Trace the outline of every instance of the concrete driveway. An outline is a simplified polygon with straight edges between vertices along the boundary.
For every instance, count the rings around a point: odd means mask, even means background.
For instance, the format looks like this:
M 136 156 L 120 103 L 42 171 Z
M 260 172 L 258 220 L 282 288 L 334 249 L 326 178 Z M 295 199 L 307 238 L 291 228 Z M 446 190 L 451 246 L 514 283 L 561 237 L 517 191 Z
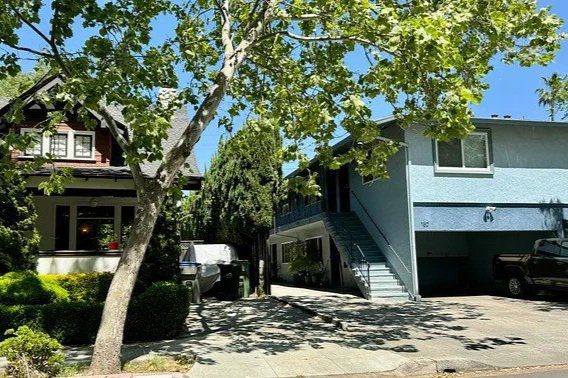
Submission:
M 568 302 L 525 301 L 485 296 L 430 299 L 420 303 L 406 302 L 402 303 L 370 302 L 353 295 L 275 286 L 272 294 L 276 297 L 228 302 L 208 300 L 201 304 L 192 306 L 188 320 L 189 333 L 182 339 L 125 346 L 123 356 L 128 360 L 153 353 L 195 355 L 196 363 L 188 373 L 189 377 L 286 377 L 320 375 L 352 375 L 369 373 L 373 376 L 390 376 L 413 375 L 432 376 L 445 371 L 466 371 L 544 365 L 568 364 Z M 88 360 L 91 351 L 79 348 L 68 352 L 68 357 L 75 361 Z
M 460 363 L 466 364 L 469 370 L 476 364 L 480 367 L 494 367 L 498 368 L 562 364 L 568 364 L 568 303 L 564 301 L 522 300 L 488 296 L 476 296 L 427 299 L 420 303 L 406 302 L 401 303 L 371 302 L 352 295 L 277 286 L 272 290 L 275 296 L 292 303 L 313 310 L 330 318 L 344 327 L 347 331 L 339 331 L 343 336 L 343 344 L 366 350 L 382 350 L 395 352 L 400 356 L 415 359 L 430 359 L 441 362 L 438 370 L 444 370 L 442 365 L 446 363 L 449 370 L 460 370 Z

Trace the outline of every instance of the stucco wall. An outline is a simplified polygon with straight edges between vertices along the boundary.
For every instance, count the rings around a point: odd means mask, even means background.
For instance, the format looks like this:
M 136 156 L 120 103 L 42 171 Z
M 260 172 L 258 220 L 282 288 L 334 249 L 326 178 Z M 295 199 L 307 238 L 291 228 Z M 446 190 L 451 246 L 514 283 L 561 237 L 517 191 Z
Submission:
M 89 256 L 81 257 L 71 256 L 67 257 L 53 256 L 41 256 L 38 260 L 37 271 L 41 274 L 59 274 L 76 273 L 99 272 L 113 272 L 116 270 L 120 257 Z
M 480 203 L 568 203 L 568 127 L 527 124 L 509 121 L 489 121 L 478 124 L 479 129 L 490 129 L 493 163 L 493 175 L 438 174 L 434 173 L 434 157 L 432 140 L 422 135 L 424 128 L 417 126 L 412 127 L 406 131 L 406 141 L 410 145 L 412 196 L 414 202 L 455 202 Z
M 487 211 L 487 206 L 483 204 L 457 205 L 427 205 L 415 204 L 414 211 L 414 226 L 416 231 L 527 231 L 552 230 L 560 233 L 562 229 L 563 208 L 547 204 L 529 204 L 514 206 L 504 204 L 493 206 L 495 210 L 491 212 Z
M 389 160 L 388 165 L 390 180 L 376 180 L 370 183 L 363 184 L 361 177 L 352 166 L 350 172 L 350 185 L 353 192 L 362 203 L 362 207 L 352 193 L 351 204 L 352 210 L 357 214 L 374 240 L 381 249 L 388 261 L 390 266 L 394 268 L 406 287 L 410 292 L 415 293 L 412 277 L 412 257 L 409 208 L 407 193 L 406 162 L 405 152 L 403 148 Z M 373 221 L 378 225 L 390 243 L 392 250 L 374 225 Z M 363 207 L 368 211 L 363 211 Z
M 271 235 L 268 242 L 270 251 L 270 245 L 277 244 L 277 256 L 278 278 L 286 282 L 293 282 L 293 275 L 289 270 L 289 264 L 282 262 L 282 244 L 298 240 L 304 240 L 316 237 L 322 237 L 322 258 L 325 271 L 325 275 L 327 282 L 331 282 L 330 244 L 329 235 L 322 220 L 318 222 L 279 233 L 280 234 Z M 345 264 L 342 257 L 341 266 L 342 286 L 355 288 L 356 284 L 354 280 L 353 275 L 347 264 Z

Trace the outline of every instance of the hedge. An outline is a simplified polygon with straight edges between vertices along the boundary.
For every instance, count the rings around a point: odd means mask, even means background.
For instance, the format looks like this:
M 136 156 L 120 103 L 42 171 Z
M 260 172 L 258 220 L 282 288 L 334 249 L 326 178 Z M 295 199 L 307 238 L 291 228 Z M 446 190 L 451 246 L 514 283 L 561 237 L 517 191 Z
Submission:
M 27 325 L 44 331 L 62 343 L 68 345 L 90 344 L 94 342 L 100 321 L 104 304 L 100 302 L 77 300 L 69 300 L 40 305 L 0 305 L 0 338 L 7 329 L 16 328 L 22 325 Z M 191 292 L 189 288 L 173 282 L 156 282 L 145 291 L 133 299 L 128 312 L 125 333 L 125 340 L 129 342 L 169 339 L 177 336 L 185 330 L 185 321 L 189 312 Z
M 42 276 L 30 271 L 21 271 L 19 272 L 11 272 L 4 275 L 0 276 L 0 303 L 10 305 L 26 305 L 45 304 L 53 302 L 56 300 L 67 299 L 68 293 L 54 278 L 47 276 Z
M 105 301 L 107 293 L 113 277 L 113 274 L 109 272 L 95 272 L 91 273 L 54 274 L 41 276 L 42 277 L 46 277 L 59 283 L 68 293 L 69 299 L 73 300 L 94 301 L 100 302 Z

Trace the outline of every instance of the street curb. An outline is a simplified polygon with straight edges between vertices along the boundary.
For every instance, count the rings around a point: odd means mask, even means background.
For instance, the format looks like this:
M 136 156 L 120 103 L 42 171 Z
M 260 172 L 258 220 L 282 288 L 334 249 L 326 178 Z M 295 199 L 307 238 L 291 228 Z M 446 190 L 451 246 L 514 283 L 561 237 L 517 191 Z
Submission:
M 268 297 L 275 300 L 290 306 L 298 309 L 312 316 L 315 316 L 321 319 L 325 322 L 331 324 L 340 329 L 345 331 L 349 330 L 348 324 L 334 317 L 320 312 L 304 305 L 279 297 L 273 295 L 269 295 Z

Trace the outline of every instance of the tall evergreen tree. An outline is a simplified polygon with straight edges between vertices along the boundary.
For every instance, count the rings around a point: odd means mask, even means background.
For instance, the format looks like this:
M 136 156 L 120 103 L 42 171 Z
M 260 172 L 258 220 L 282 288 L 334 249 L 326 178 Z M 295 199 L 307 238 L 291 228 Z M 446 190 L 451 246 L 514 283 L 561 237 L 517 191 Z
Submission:
M 0 170 L 0 275 L 10 271 L 35 269 L 37 260 L 39 241 L 39 236 L 35 226 L 35 222 L 37 217 L 32 199 L 26 191 L 24 179 L 18 175 L 11 175 L 8 171 Z
M 271 226 L 281 180 L 281 160 L 279 154 L 281 139 L 275 128 L 258 120 L 251 120 L 229 140 L 220 142 L 217 155 L 213 158 L 210 168 L 205 174 L 202 190 L 186 199 L 184 207 L 187 213 L 186 226 L 190 235 L 212 242 L 228 243 L 240 246 L 248 246 L 258 234 L 268 230 Z

